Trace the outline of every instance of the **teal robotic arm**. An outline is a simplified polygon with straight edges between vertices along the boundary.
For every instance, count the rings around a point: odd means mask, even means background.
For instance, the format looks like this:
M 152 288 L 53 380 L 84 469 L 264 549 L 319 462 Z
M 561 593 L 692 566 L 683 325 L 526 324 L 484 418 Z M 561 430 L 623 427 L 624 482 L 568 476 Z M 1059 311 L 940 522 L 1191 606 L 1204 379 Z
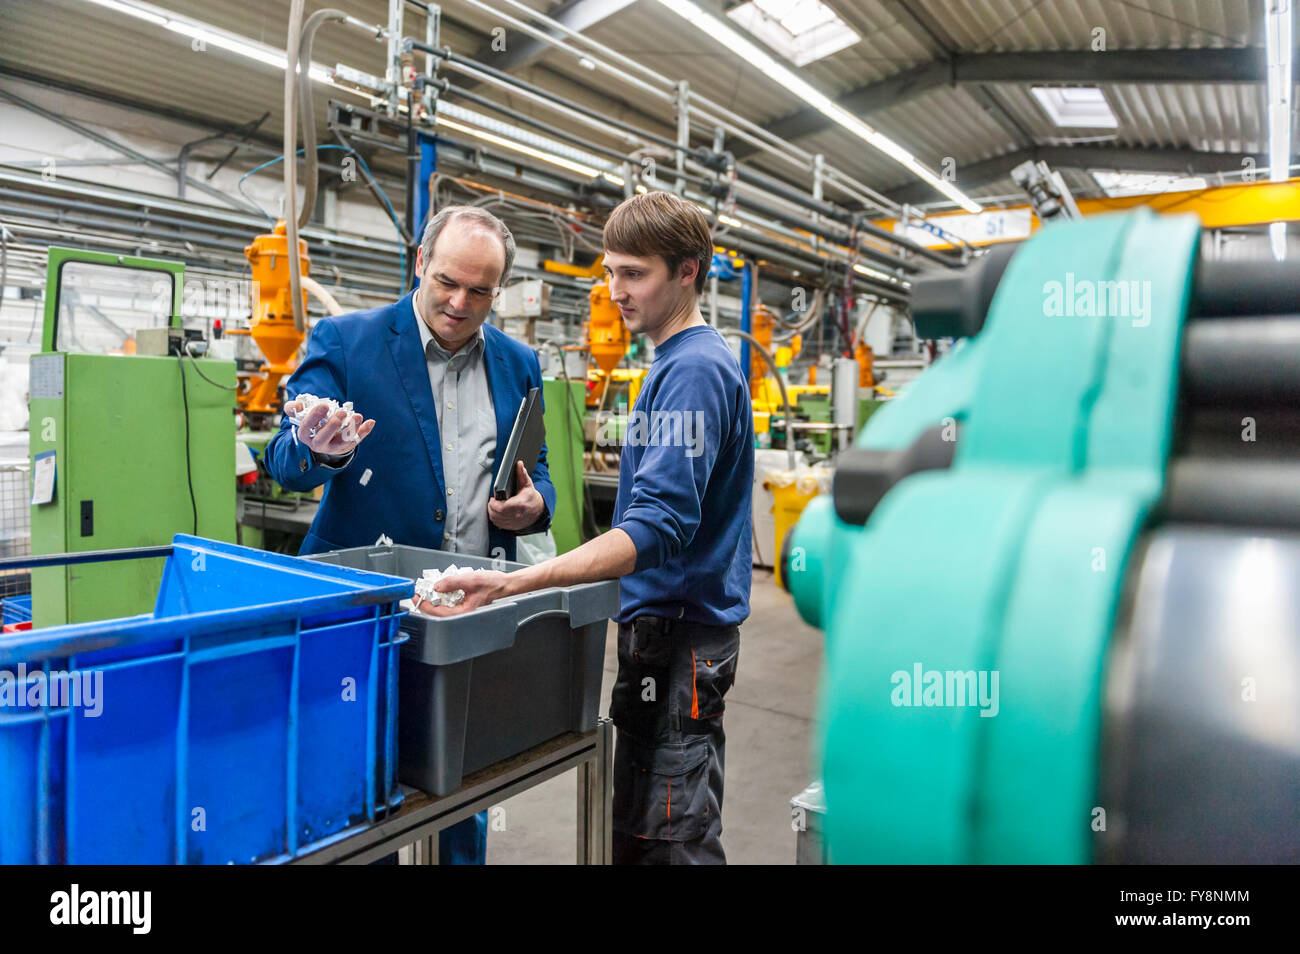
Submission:
M 782 548 L 787 584 L 803 618 L 827 632 L 819 721 L 830 855 L 836 862 L 1081 863 L 1092 861 L 1294 861 L 1300 858 L 1300 824 L 1293 806 L 1300 780 L 1300 535 L 1296 403 L 1300 278 L 1267 264 L 1202 263 L 1195 217 L 1158 217 L 1145 211 L 1048 225 L 1022 246 L 998 249 L 962 273 L 917 281 L 912 300 L 918 336 L 965 339 L 873 418 L 838 463 L 833 494 L 810 505 Z M 1265 607 L 1242 615 L 1241 604 L 1263 578 Z M 1231 779 L 1214 758 L 1242 759 L 1251 776 Z M 1235 501 L 1226 480 L 1256 489 L 1255 503 Z M 1271 683 L 1266 699 L 1252 679 Z

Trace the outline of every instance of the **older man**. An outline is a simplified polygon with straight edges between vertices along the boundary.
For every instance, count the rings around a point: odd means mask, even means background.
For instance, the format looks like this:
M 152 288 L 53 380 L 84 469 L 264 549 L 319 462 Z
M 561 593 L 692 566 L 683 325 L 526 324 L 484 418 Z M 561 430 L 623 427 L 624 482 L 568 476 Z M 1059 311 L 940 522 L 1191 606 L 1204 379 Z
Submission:
M 543 450 L 531 475 L 519 469 L 517 494 L 503 502 L 492 499 L 492 487 L 519 405 L 530 388 L 542 386 L 537 353 L 484 322 L 509 277 L 515 253 L 514 239 L 503 222 L 485 210 L 463 206 L 443 209 L 428 222 L 417 257 L 418 288 L 391 305 L 323 319 L 314 325 L 303 362 L 286 385 L 285 419 L 267 448 L 266 463 L 273 478 L 288 490 L 304 491 L 326 484 L 320 508 L 300 551 L 305 554 L 372 544 L 384 537 L 396 543 L 513 560 L 516 536 L 548 529 L 556 498 Z M 440 858 L 453 863 L 483 863 L 487 819 L 481 814 L 441 833 Z M 295 427 L 289 419 L 302 409 L 295 398 L 306 393 L 351 403 L 364 417 L 316 405 Z

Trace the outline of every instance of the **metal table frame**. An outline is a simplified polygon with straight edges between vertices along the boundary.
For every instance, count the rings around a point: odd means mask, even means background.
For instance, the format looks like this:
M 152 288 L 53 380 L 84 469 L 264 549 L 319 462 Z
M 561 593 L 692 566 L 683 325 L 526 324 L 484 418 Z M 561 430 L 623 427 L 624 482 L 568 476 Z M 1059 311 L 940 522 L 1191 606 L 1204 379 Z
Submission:
M 601 717 L 596 728 L 585 733 L 569 733 L 466 777 L 460 789 L 441 798 L 404 786 L 405 800 L 393 814 L 362 830 L 293 860 L 291 864 L 366 864 L 398 851 L 404 864 L 438 864 L 438 833 L 443 829 L 567 771 L 577 768 L 577 864 L 609 864 L 612 860 L 611 814 L 612 802 L 613 730 L 612 721 Z

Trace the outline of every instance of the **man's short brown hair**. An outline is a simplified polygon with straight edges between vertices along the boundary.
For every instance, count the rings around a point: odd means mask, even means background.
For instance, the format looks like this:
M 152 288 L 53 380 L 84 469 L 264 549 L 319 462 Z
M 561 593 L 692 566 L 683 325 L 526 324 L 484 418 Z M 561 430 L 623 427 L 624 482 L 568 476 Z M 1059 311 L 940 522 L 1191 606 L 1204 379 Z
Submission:
M 710 229 L 706 217 L 695 205 L 671 193 L 660 191 L 652 191 L 626 198 L 611 214 L 604 228 L 603 244 L 606 251 L 643 257 L 660 256 L 666 261 L 670 276 L 677 276 L 679 267 L 685 262 L 694 259 L 700 264 L 694 283 L 696 294 L 702 294 L 713 251 Z

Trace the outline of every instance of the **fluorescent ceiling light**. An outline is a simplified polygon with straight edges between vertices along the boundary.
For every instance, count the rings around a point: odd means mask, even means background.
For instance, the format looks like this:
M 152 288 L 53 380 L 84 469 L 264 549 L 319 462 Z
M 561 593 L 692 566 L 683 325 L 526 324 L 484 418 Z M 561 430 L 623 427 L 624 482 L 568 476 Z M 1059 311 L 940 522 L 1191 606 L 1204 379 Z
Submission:
M 144 8 L 144 5 L 125 2 L 118 0 L 90 0 L 98 5 L 145 20 L 159 26 L 165 26 L 167 22 L 167 16 L 161 12 L 156 13 Z
M 1292 0 L 1264 0 L 1265 8 L 1269 177 L 1272 182 L 1285 182 L 1290 176 L 1293 30 Z M 1270 243 L 1274 257 L 1279 261 L 1285 260 L 1287 251 L 1286 222 L 1277 222 L 1270 225 Z
M 615 175 L 610 172 L 601 173 L 601 177 L 610 182 L 621 187 L 625 185 L 625 181 L 623 177 Z M 648 191 L 645 186 L 639 184 L 635 186 L 635 191 L 639 194 L 646 194 Z
M 493 133 L 512 142 L 529 146 L 547 155 L 566 159 L 581 166 L 604 170 L 610 169 L 612 164 L 598 156 L 549 137 L 538 134 L 471 109 L 464 108 L 440 99 L 437 104 L 437 115 L 470 125 L 477 130 Z
M 849 113 L 723 22 L 707 14 L 689 0 L 658 0 L 661 4 L 745 60 L 751 65 L 832 120 L 890 157 L 969 212 L 979 212 L 982 207 L 954 186 L 927 168 L 899 144 Z
M 899 281 L 897 277 L 881 271 L 867 267 L 861 264 L 854 264 L 854 270 L 862 275 L 885 281 L 898 285 Z
M 1287 222 L 1272 222 L 1269 226 L 1269 245 L 1273 250 L 1273 257 L 1279 261 L 1287 261 Z
M 1031 91 L 1058 127 L 1118 128 L 1118 120 L 1110 108 L 1102 91 L 1093 87 L 1032 87 Z
M 602 175 L 602 170 L 547 152 L 501 136 L 457 122 L 439 113 L 436 119 L 438 125 L 447 127 L 496 145 L 521 153 L 592 178 Z
M 224 50 L 281 70 L 286 68 L 285 50 L 173 13 L 169 10 L 136 0 L 86 0 L 86 1 L 113 11 L 129 15 L 210 46 Z M 310 68 L 310 76 L 315 81 L 334 86 L 328 68 L 313 63 Z M 340 85 L 339 89 L 349 89 Z
M 1200 190 L 1208 188 L 1208 182 L 1203 177 L 1190 177 L 1177 174 L 1142 173 L 1120 172 L 1105 170 L 1089 170 L 1092 176 L 1108 197 L 1116 197 L 1137 195 Z
M 798 66 L 803 66 L 857 43 L 862 38 L 838 17 L 834 11 L 819 0 L 752 0 L 726 11 L 729 17 Z
M 1292 61 L 1293 37 L 1292 0 L 1264 0 L 1266 11 L 1267 96 L 1268 108 L 1269 154 L 1270 181 L 1279 182 L 1289 178 L 1292 81 Z

